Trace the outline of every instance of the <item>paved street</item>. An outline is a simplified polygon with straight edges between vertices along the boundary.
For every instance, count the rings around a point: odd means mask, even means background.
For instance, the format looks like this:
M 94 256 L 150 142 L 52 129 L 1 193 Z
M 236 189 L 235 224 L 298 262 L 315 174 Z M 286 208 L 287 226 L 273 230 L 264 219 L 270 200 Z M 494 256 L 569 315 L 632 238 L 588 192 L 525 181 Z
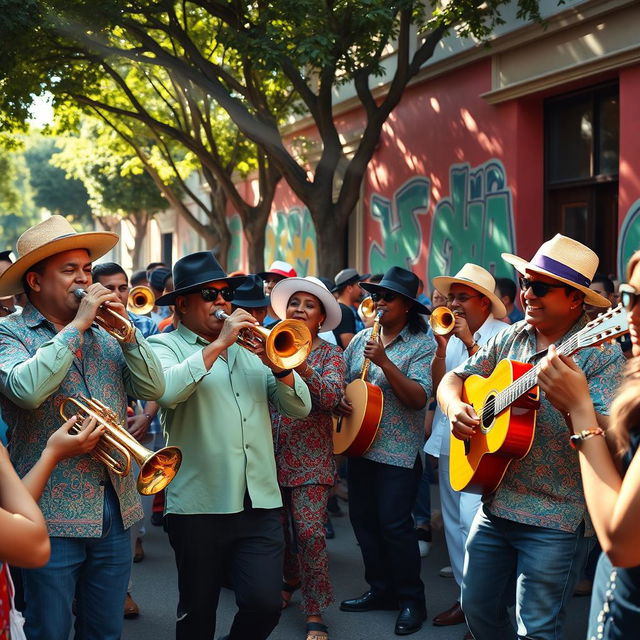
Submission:
M 165 534 L 157 527 L 149 527 L 144 542 L 146 557 L 143 562 L 134 566 L 134 595 L 141 608 L 142 614 L 137 620 L 125 621 L 123 640 L 157 640 L 173 638 L 177 595 L 176 576 L 172 552 Z M 396 637 L 393 632 L 396 614 L 392 612 L 372 612 L 359 614 L 339 612 L 337 604 L 340 600 L 360 594 L 365 590 L 360 554 L 347 517 L 333 519 L 337 538 L 328 541 L 336 603 L 325 613 L 332 640 L 389 640 Z M 456 598 L 456 586 L 453 579 L 443 579 L 438 576 L 439 569 L 448 563 L 443 533 L 437 532 L 430 555 L 422 561 L 422 575 L 426 588 L 429 618 L 450 606 Z M 298 608 L 299 593 L 295 593 L 291 607 L 284 611 L 279 625 L 271 636 L 272 640 L 304 640 L 304 618 Z M 586 633 L 586 619 L 589 598 L 573 598 L 570 608 L 567 640 L 583 640 Z M 412 639 L 461 640 L 465 630 L 463 626 L 434 628 L 429 621 Z M 232 592 L 224 591 L 221 598 L 216 637 L 227 632 L 235 610 Z

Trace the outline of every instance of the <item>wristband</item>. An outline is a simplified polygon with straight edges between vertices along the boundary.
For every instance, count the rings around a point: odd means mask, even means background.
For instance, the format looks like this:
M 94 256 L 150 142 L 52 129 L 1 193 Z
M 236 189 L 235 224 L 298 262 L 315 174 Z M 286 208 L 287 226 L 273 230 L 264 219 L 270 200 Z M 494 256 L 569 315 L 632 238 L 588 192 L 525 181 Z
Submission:
M 470 346 L 466 347 L 468 352 L 472 351 L 477 345 L 479 347 L 478 343 L 475 340 Z
M 583 430 L 576 434 L 570 436 L 570 443 L 573 448 L 576 449 L 581 445 L 583 441 L 595 436 L 605 436 L 604 430 L 598 427 L 598 428 L 587 429 Z
M 150 423 L 152 422 L 153 418 L 150 414 L 147 413 L 143 413 L 144 416 L 148 421 Z
M 284 378 L 289 375 L 292 371 L 291 369 L 285 369 L 277 373 L 273 371 L 273 374 L 275 378 L 280 379 Z

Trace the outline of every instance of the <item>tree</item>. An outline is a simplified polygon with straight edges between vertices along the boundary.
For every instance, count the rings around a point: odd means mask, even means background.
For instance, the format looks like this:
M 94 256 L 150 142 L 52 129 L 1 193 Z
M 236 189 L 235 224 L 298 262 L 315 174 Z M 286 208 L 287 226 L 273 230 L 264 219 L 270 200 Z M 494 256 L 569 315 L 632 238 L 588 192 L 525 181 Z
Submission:
M 500 10 L 510 0 L 433 0 L 428 7 L 424 0 L 279 0 L 275 2 L 244 2 L 240 0 L 142 1 L 131 3 L 121 0 L 98 4 L 85 0 L 49 0 L 34 7 L 20 7 L 19 16 L 29 13 L 27 34 L 36 32 L 52 47 L 50 57 L 19 49 L 13 39 L 7 58 L 8 75 L 0 97 L 14 119 L 25 109 L 24 85 L 18 88 L 12 79 L 21 73 L 33 79 L 28 85 L 45 87 L 57 95 L 71 95 L 87 104 L 96 104 L 89 94 L 98 65 L 109 74 L 113 63 L 168 74 L 189 106 L 193 96 L 223 108 L 243 135 L 257 145 L 269 171 L 279 171 L 310 211 L 317 229 L 319 265 L 323 273 L 335 273 L 343 264 L 346 254 L 347 222 L 359 198 L 360 188 L 386 119 L 399 102 L 408 83 L 432 55 L 442 37 L 454 29 L 458 35 L 486 38 L 502 20 Z M 363 133 L 352 154 L 345 153 L 333 114 L 333 91 L 351 82 L 364 116 Z M 287 120 L 282 117 L 282 104 L 310 117 L 317 132 L 318 160 L 312 164 L 287 137 Z M 198 155 L 199 136 L 184 137 L 184 129 L 146 120 L 157 131 L 180 142 Z M 378 95 L 373 88 L 375 79 L 385 75 L 384 57 L 392 46 L 396 53 L 395 71 L 388 71 L 386 92 Z M 540 19 L 537 0 L 513 0 L 518 7 L 518 17 Z M 139 106 L 124 114 L 112 105 L 99 104 L 114 114 L 141 118 Z M 12 26 L 4 31 L 30 49 L 34 45 Z M 199 129 L 208 112 L 201 108 L 188 125 Z M 213 172 L 230 195 L 232 189 L 212 164 L 205 169 Z M 275 101 L 269 90 L 276 83 L 283 88 Z M 111 76 L 126 94 L 121 72 Z M 34 63 L 46 67 L 47 73 L 34 72 Z M 135 95 L 128 96 L 135 105 Z
M 80 181 L 88 194 L 90 210 L 105 228 L 112 228 L 116 221 L 124 220 L 133 226 L 134 245 L 129 249 L 134 269 L 143 269 L 141 254 L 149 223 L 155 214 L 167 207 L 167 202 L 148 173 L 144 171 L 133 154 L 133 150 L 118 139 L 113 132 L 100 123 L 85 119 L 80 129 L 80 136 L 66 136 L 60 140 L 61 151 L 52 157 L 52 164 L 69 178 Z

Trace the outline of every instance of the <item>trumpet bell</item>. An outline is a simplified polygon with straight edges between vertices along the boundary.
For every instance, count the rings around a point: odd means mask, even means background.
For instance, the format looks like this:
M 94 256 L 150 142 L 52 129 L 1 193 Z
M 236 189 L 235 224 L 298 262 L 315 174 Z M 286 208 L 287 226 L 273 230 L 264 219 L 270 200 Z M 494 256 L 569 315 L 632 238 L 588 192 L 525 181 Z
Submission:
M 172 481 L 179 469 L 182 461 L 182 454 L 180 448 L 173 446 L 168 446 L 150 454 L 140 467 L 140 472 L 137 481 L 137 488 L 139 493 L 143 495 L 152 495 L 161 491 Z
M 307 358 L 311 350 L 312 342 L 311 335 L 308 328 L 302 321 L 291 319 L 282 321 L 269 330 L 257 326 L 255 330 L 264 341 L 266 357 L 272 362 L 283 369 L 292 369 L 303 363 Z
M 442 306 L 434 309 L 429 318 L 429 322 L 433 332 L 439 335 L 446 335 L 452 331 L 455 325 L 455 315 L 448 307 Z
M 376 314 L 376 308 L 375 303 L 371 297 L 372 296 L 368 296 L 363 299 L 359 305 L 357 312 L 360 318 L 363 322 L 368 319 L 373 318 Z
M 127 311 L 136 315 L 146 315 L 155 307 L 155 297 L 151 289 L 145 286 L 138 286 L 130 289 L 127 305 Z

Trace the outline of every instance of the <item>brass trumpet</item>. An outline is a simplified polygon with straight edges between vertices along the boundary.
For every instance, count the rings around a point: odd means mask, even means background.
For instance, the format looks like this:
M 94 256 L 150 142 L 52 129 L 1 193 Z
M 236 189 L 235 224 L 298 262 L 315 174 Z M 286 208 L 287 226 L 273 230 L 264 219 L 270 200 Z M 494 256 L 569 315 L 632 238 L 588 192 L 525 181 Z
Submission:
M 372 296 L 366 296 L 360 303 L 357 310 L 358 315 L 362 321 L 362 322 L 366 324 L 367 320 L 374 317 L 376 314 L 376 308 L 375 303 L 371 297 Z
M 105 427 L 106 431 L 90 454 L 96 460 L 103 463 L 116 475 L 125 476 L 130 473 L 132 455 L 140 469 L 137 481 L 137 491 L 143 495 L 152 495 L 164 489 L 174 478 L 182 462 L 182 454 L 179 448 L 174 446 L 166 447 L 154 452 L 141 445 L 118 421 L 117 414 L 99 401 L 81 396 L 79 400 L 71 397 L 64 398 L 59 410 L 61 418 L 66 421 L 71 417 L 65 414 L 66 405 L 73 405 L 73 413 L 79 415 L 81 421 L 88 417 L 94 418 L 98 424 Z M 80 424 L 76 423 L 70 432 L 77 433 L 81 430 Z M 121 459 L 117 458 L 118 453 Z
M 442 306 L 434 309 L 429 318 L 429 323 L 434 333 L 441 335 L 447 335 L 452 331 L 455 325 L 455 314 L 447 306 Z
M 127 311 L 136 315 L 145 315 L 153 309 L 155 305 L 155 296 L 153 292 L 149 287 L 143 286 L 138 286 L 130 289 L 127 305 Z
M 249 329 L 242 331 L 237 340 L 238 344 L 251 351 L 260 345 L 264 345 L 266 357 L 278 367 L 285 369 L 291 369 L 296 367 L 306 360 L 311 350 L 312 340 L 309 330 L 301 320 L 288 319 L 280 322 L 270 330 L 257 325 Z M 223 310 L 219 309 L 214 312 L 215 317 L 222 321 L 229 317 Z
M 115 311 L 101 304 L 94 320 L 111 335 L 121 342 L 132 342 L 135 332 L 135 328 L 128 318 L 125 318 Z M 80 299 L 87 295 L 85 289 L 78 288 L 73 291 L 74 295 Z

